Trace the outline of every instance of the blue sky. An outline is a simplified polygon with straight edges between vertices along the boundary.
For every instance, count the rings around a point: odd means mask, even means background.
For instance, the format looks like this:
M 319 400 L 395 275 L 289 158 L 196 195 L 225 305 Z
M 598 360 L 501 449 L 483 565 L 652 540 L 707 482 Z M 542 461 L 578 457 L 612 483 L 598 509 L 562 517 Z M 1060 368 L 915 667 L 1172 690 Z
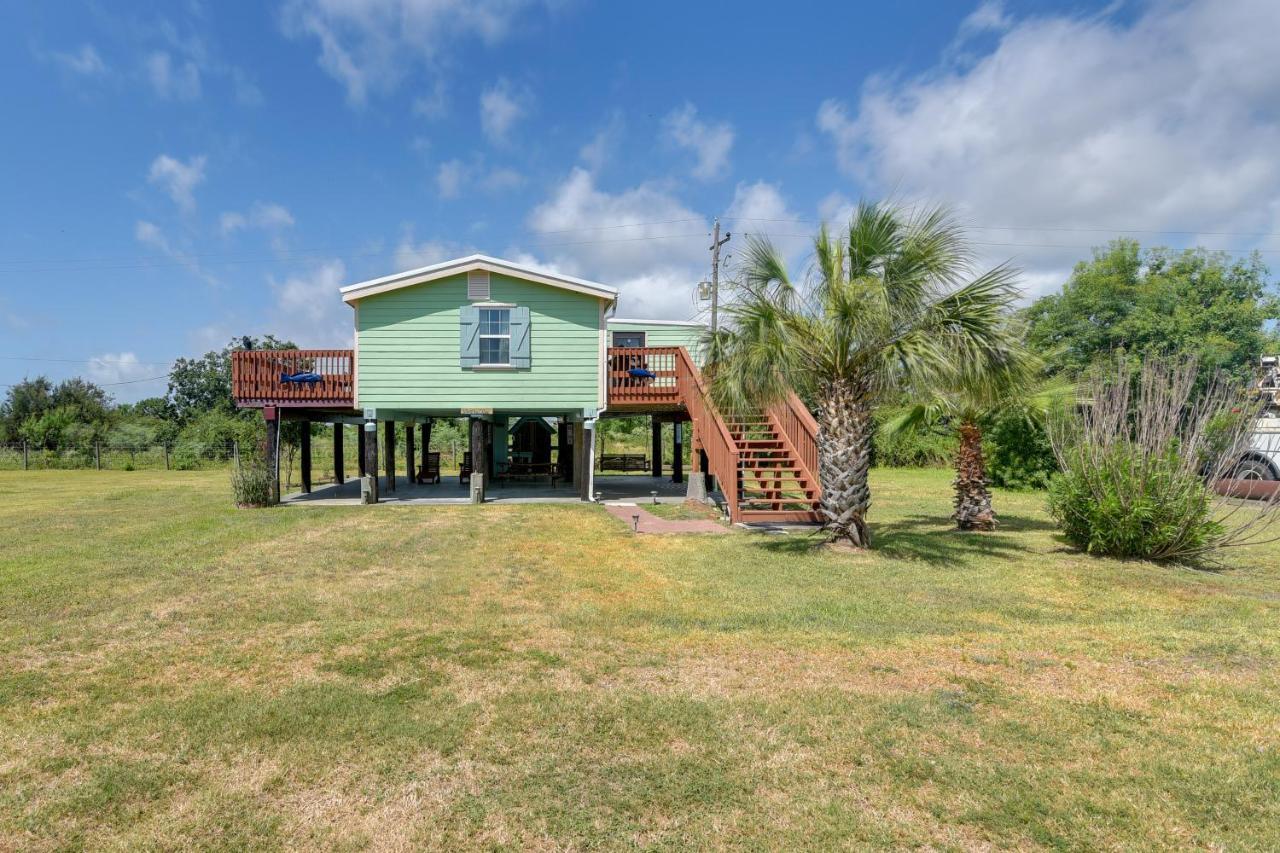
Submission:
M 292 0 L 264 3 L 18 3 L 0 9 L 0 104 L 7 128 L 0 136 L 0 385 L 34 374 L 91 376 L 123 401 L 161 393 L 170 360 L 223 345 L 234 334 L 274 332 L 307 347 L 348 344 L 351 318 L 335 292 L 341 285 L 479 250 L 618 285 L 621 315 L 684 319 L 694 314 L 693 287 L 708 272 L 707 233 L 715 215 L 736 235 L 769 233 L 803 268 L 806 237 L 820 220 L 839 221 L 859 196 L 951 204 L 970 226 L 984 265 L 1013 258 L 1030 295 L 1052 291 L 1090 247 L 1124 234 L 1151 243 L 1262 250 L 1269 263 L 1280 253 L 1280 50 L 1280 5 L 1270 0 L 1189 0 L 1119 4 L 1034 2 L 635 4 L 556 0 Z

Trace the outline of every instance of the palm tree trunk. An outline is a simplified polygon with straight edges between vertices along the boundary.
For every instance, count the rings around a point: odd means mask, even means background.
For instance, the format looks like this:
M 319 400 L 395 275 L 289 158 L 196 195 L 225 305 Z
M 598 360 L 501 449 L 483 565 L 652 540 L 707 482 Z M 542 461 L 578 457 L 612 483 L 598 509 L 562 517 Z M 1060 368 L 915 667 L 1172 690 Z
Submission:
M 826 385 L 821 392 L 818 421 L 819 425 L 818 440 L 819 474 L 822 490 L 820 509 L 829 541 L 849 544 L 859 549 L 871 546 L 865 519 L 870 505 L 868 478 L 871 456 L 871 413 L 868 396 L 863 388 L 852 382 L 842 380 Z
M 985 473 L 985 459 L 982 447 L 982 434 L 980 429 L 973 421 L 965 420 L 959 426 L 959 445 L 955 463 L 956 471 L 953 519 L 960 529 L 989 531 L 994 529 L 997 523 L 992 506 L 992 498 Z

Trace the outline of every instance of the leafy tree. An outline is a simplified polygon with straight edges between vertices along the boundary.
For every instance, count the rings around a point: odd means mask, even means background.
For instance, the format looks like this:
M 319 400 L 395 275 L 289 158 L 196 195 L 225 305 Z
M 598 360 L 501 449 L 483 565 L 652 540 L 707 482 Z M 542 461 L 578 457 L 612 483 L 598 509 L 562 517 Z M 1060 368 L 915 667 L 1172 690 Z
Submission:
M 3 440 L 10 441 L 15 440 L 19 435 L 22 424 L 32 417 L 38 417 L 53 406 L 53 385 L 44 375 L 33 379 L 25 379 L 9 388 L 4 402 L 0 407 L 0 430 Z
M 997 522 L 992 502 L 983 443 L 984 432 L 1003 416 L 1013 414 L 1032 424 L 1042 424 L 1050 413 L 1064 406 L 1074 394 L 1073 384 L 1058 378 L 1043 379 L 1041 362 L 1021 347 L 1014 347 L 997 362 L 988 364 L 977 362 L 953 374 L 946 383 L 933 386 L 916 395 L 917 400 L 883 425 L 889 434 L 935 428 L 954 431 L 958 439 L 954 463 L 956 472 L 953 520 L 961 530 L 993 530 Z
M 221 350 L 208 352 L 199 358 L 178 358 L 170 371 L 167 398 L 177 420 L 184 424 L 204 412 L 215 411 L 234 413 L 235 407 L 231 392 L 231 352 L 245 350 L 297 350 L 296 344 L 267 335 L 263 338 L 244 336 L 233 340 Z
M 55 385 L 43 376 L 13 385 L 0 409 L 0 420 L 6 440 L 22 439 L 41 447 L 51 448 L 72 443 L 93 441 L 105 434 L 110 418 L 110 401 L 105 391 L 94 383 L 78 378 L 69 379 Z
M 1092 366 L 1108 363 L 1118 353 L 1126 353 L 1135 362 L 1144 358 L 1176 356 L 1195 359 L 1200 366 L 1201 386 L 1220 369 L 1243 381 L 1251 378 L 1260 357 L 1277 342 L 1266 331 L 1266 321 L 1280 317 L 1280 305 L 1267 279 L 1268 271 L 1256 254 L 1246 260 L 1231 261 L 1225 254 L 1199 249 L 1175 252 L 1162 248 L 1142 250 L 1134 240 L 1118 240 L 1095 252 L 1092 260 L 1078 264 L 1061 292 L 1040 298 L 1026 310 L 1030 345 L 1041 353 L 1055 352 L 1054 365 L 1079 378 Z
M 709 369 L 714 393 L 723 411 L 744 412 L 778 399 L 793 389 L 817 404 L 821 512 L 829 539 L 859 547 L 870 546 L 866 517 L 871 497 L 867 476 L 871 458 L 872 408 L 902 383 L 928 388 L 957 365 L 996 360 L 1007 347 L 1005 316 L 1017 294 L 1014 271 L 1002 265 L 973 278 L 962 233 L 945 209 L 931 209 L 915 215 L 893 207 L 863 202 L 837 240 L 823 227 L 814 241 L 815 261 L 812 274 L 800 286 L 793 282 L 779 253 L 766 239 L 750 238 L 734 300 L 725 308 L 730 327 L 715 332 L 709 346 Z

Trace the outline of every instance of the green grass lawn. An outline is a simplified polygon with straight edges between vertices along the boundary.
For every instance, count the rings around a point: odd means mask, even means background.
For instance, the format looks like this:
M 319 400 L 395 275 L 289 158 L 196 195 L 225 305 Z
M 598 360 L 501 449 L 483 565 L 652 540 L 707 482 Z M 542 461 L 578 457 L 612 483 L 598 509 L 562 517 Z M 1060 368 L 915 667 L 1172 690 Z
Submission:
M 948 472 L 876 472 L 871 555 L 814 551 L 803 538 L 746 534 L 704 537 L 635 536 L 599 508 L 580 505 L 232 509 L 225 472 L 0 472 L 0 848 L 481 848 L 930 846 L 1280 848 L 1280 546 L 1240 551 L 1234 570 L 1218 574 L 1084 557 L 1062 546 L 1037 495 L 997 494 L 1004 527 L 987 537 L 949 531 Z

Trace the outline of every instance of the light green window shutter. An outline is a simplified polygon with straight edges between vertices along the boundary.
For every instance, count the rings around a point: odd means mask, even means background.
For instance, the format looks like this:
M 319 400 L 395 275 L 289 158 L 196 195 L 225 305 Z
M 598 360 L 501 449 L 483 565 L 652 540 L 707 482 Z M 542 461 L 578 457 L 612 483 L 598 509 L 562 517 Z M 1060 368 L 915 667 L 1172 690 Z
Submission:
M 510 333 L 511 337 L 510 352 L 510 363 L 512 367 L 521 368 L 531 367 L 530 348 L 530 309 L 526 307 L 512 307 L 510 315 Z
M 472 306 L 461 306 L 459 311 L 460 325 L 460 367 L 476 367 L 479 363 L 479 308 Z

